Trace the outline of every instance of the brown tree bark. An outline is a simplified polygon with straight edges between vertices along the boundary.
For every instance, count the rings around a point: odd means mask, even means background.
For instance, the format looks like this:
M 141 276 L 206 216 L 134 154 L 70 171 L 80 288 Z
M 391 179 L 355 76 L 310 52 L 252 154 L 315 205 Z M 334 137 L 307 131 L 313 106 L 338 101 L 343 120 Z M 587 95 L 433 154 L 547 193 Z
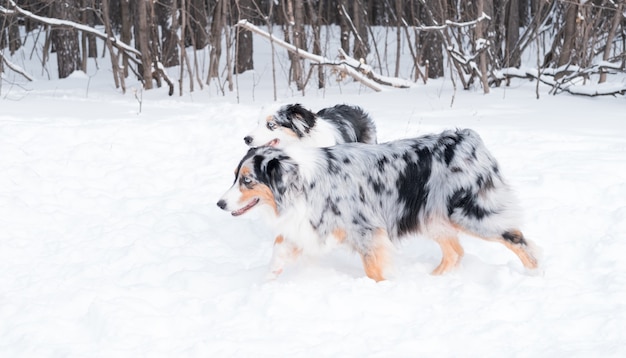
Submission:
M 288 43 L 293 44 L 298 49 L 306 50 L 303 45 L 304 27 L 303 21 L 304 15 L 303 0 L 284 0 L 286 22 L 285 27 L 285 35 Z M 289 53 L 291 65 L 290 78 L 295 83 L 298 90 L 302 90 L 304 85 L 303 71 L 301 59 L 296 53 Z
M 133 22 L 131 16 L 130 5 L 129 1 L 120 1 L 120 11 L 121 23 L 120 40 L 124 43 L 130 46 L 132 38 L 132 34 L 131 30 L 133 26 Z M 122 57 L 122 66 L 124 73 L 124 77 L 128 77 L 129 59 L 127 55 L 123 54 Z
M 319 0 L 317 12 L 311 1 L 306 2 L 308 6 L 307 10 L 309 19 L 311 23 L 312 28 L 313 40 L 313 44 L 312 53 L 316 55 L 322 55 L 321 38 L 321 12 L 324 5 L 324 0 Z M 322 66 L 318 66 L 317 70 L 318 76 L 318 88 L 325 88 L 325 80 L 324 71 Z
M 340 42 L 341 48 L 347 52 L 350 47 L 350 27 L 346 18 L 347 14 L 345 14 L 343 9 L 347 9 L 348 4 L 348 0 L 337 0 L 337 13 L 339 14 L 340 34 Z
M 52 41 L 57 57 L 58 78 L 65 78 L 75 71 L 81 69 L 81 61 L 78 34 L 77 30 L 71 28 L 66 29 L 56 29 L 52 30 Z M 77 21 L 78 17 L 77 11 L 79 7 L 77 0 L 71 0 L 70 3 L 65 3 L 54 1 L 50 4 L 53 17 L 64 20 Z
M 253 56 L 253 40 L 252 35 L 250 32 L 237 29 L 236 44 L 236 64 L 234 67 L 234 73 L 238 74 L 254 69 Z M 252 0 L 235 0 L 237 17 L 240 20 L 244 19 L 251 20 L 254 15 Z
M 578 9 L 577 2 L 571 2 L 566 4 L 565 16 L 565 20 L 563 32 L 563 40 L 560 53 L 557 64 L 558 68 L 574 61 L 575 42 L 577 33 L 577 22 L 576 24 Z M 561 77 L 562 75 L 556 77 Z
M 224 1 L 217 1 L 213 11 L 211 26 L 209 34 L 209 39 L 211 46 L 209 57 L 209 69 L 206 83 L 209 84 L 212 78 L 219 78 L 219 66 L 222 49 L 222 33 L 225 23 L 225 10 Z
M 603 60 L 606 61 L 609 59 L 612 47 L 611 45 L 623 16 L 624 5 L 624 1 L 621 1 L 618 5 L 616 9 L 611 23 L 611 27 L 607 36 L 606 44 L 604 49 L 603 56 Z M 602 71 L 599 79 L 599 83 L 602 83 L 606 82 L 606 71 Z
M 103 19 L 106 33 L 109 39 L 106 41 L 106 45 L 109 51 L 112 66 L 114 81 L 116 88 L 121 88 L 123 93 L 125 93 L 125 77 L 124 72 L 119 66 L 119 56 L 114 52 L 112 44 L 110 39 L 113 38 L 113 33 L 110 19 L 109 18 L 109 0 L 102 0 L 102 7 Z
M 369 45 L 368 26 L 365 14 L 366 12 L 361 0 L 352 1 L 352 15 L 355 32 L 355 37 L 353 53 L 355 58 L 365 61 L 370 50 Z
M 141 74 L 144 88 L 148 90 L 153 88 L 152 77 L 152 50 L 150 44 L 150 35 L 151 33 L 148 21 L 149 21 L 149 17 L 148 0 L 136 0 L 136 8 L 137 13 L 135 26 L 136 26 L 137 31 L 135 31 L 136 39 L 136 45 L 141 53 L 142 53 L 140 73 Z
M 425 31 L 420 34 L 420 45 L 422 53 L 422 65 L 427 67 L 427 77 L 433 79 L 441 77 L 444 75 L 443 40 L 443 34 L 439 31 Z M 421 6 L 421 18 L 426 22 L 429 17 L 432 17 L 427 25 L 440 25 L 445 23 L 446 17 L 445 17 L 447 5 L 445 0 L 430 1 L 431 8 L 426 8 L 426 4 Z
M 490 92 L 488 81 L 488 60 L 486 51 L 482 51 L 478 59 L 478 65 L 480 72 L 480 78 L 483 88 L 484 93 L 487 94 Z M 487 39 L 487 33 L 485 24 L 481 21 L 476 24 L 475 35 L 477 39 Z M 486 6 L 485 2 L 490 0 L 477 0 L 476 7 L 477 5 L 477 15 L 480 16 L 483 12 L 487 12 L 486 10 L 487 4 Z
M 161 61 L 165 67 L 171 67 L 179 65 L 177 29 L 173 25 L 178 23 L 171 20 L 176 16 L 176 10 L 174 6 L 174 0 L 161 0 L 156 2 L 155 3 L 155 11 L 157 23 L 161 29 Z
M 520 17 L 518 0 L 509 0 L 506 9 L 505 24 L 506 22 L 506 39 L 505 46 L 504 67 L 519 67 L 521 63 L 518 40 L 519 42 Z
M 207 31 L 208 27 L 208 17 L 207 10 L 205 6 L 205 0 L 187 0 L 189 5 L 189 23 L 188 25 L 191 30 L 192 43 L 195 49 L 204 49 L 209 43 L 209 39 Z

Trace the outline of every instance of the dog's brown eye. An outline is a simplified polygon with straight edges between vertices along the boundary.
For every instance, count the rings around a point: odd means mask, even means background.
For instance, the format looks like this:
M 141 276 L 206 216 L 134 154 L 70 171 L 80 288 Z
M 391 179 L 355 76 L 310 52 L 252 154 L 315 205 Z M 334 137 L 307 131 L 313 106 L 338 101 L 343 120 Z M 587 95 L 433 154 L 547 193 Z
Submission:
M 275 122 L 267 122 L 267 128 L 272 131 L 276 129 L 277 126 Z

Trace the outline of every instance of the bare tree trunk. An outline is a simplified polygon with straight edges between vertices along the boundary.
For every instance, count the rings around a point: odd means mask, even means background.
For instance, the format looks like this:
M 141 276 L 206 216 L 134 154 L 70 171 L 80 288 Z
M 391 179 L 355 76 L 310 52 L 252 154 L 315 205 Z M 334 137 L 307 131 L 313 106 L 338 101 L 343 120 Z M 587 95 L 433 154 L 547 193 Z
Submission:
M 83 71 L 86 72 L 87 60 L 89 58 L 97 58 L 97 47 L 96 38 L 94 34 L 82 31 L 81 36 L 82 59 L 83 65 Z M 94 28 L 96 24 L 95 17 L 96 5 L 93 0 L 82 0 L 81 17 L 82 24 L 88 25 L 90 27 Z
M 12 56 L 22 45 L 21 37 L 19 30 L 18 20 L 17 16 L 5 16 L 5 23 L 7 24 L 8 32 L 8 42 L 9 50 Z
M 296 48 L 306 50 L 304 23 L 304 9 L 303 0 L 294 0 L 294 23 L 293 42 Z M 302 60 L 299 57 L 295 57 L 292 61 L 294 65 L 294 75 L 298 91 L 304 89 L 304 72 Z M 297 71 L 297 76 L 295 75 Z
M 121 88 L 123 93 L 125 93 L 125 77 L 123 71 L 119 66 L 119 51 L 117 55 L 115 53 L 110 39 L 113 38 L 113 34 L 111 26 L 111 22 L 109 18 L 109 0 L 102 0 L 102 7 L 103 19 L 105 28 L 108 38 L 106 45 L 109 51 L 110 58 L 112 65 L 113 75 L 116 88 Z
M 7 31 L 6 31 L 8 23 L 8 16 L 0 16 L 0 49 L 4 49 L 7 45 L 8 44 L 7 37 Z M 0 66 L 2 66 L 2 62 L 0 62 Z M 3 72 L 1 71 L 0 71 L 1 74 Z
M 210 33 L 209 34 L 209 40 L 211 47 L 209 57 L 209 69 L 206 83 L 209 84 L 212 78 L 219 78 L 219 66 L 222 49 L 222 32 L 225 25 L 224 1 L 217 1 L 213 11 Z
M 400 65 L 402 37 L 402 33 L 401 29 L 403 25 L 402 22 L 403 13 L 402 0 L 396 0 L 395 3 L 396 28 L 396 56 L 394 76 L 398 78 L 400 70 Z
M 81 34 L 81 46 L 82 52 L 81 65 L 81 69 L 85 74 L 87 71 L 87 64 L 88 57 L 87 59 L 88 52 L 87 37 L 87 33 L 83 32 Z M 81 14 L 81 20 L 83 24 L 87 23 L 87 12 L 85 9 L 89 0 L 82 0 L 81 9 L 82 9 Z
M 253 39 L 251 33 L 242 29 L 237 29 L 236 38 L 236 57 L 235 74 L 239 74 L 249 70 L 254 69 L 253 60 Z M 245 19 L 249 20 L 253 17 L 252 0 L 235 0 L 236 6 L 237 18 L 240 20 Z
M 180 97 L 183 93 L 183 86 L 184 70 L 186 66 L 188 72 L 189 80 L 190 92 L 193 92 L 194 88 L 193 74 L 192 70 L 186 50 L 186 40 L 187 38 L 191 39 L 190 35 L 186 34 L 190 31 L 189 22 L 190 21 L 189 14 L 189 3 L 185 0 L 181 0 L 181 11 L 180 15 L 181 21 L 181 37 L 179 42 L 180 44 L 181 52 L 179 85 Z
M 576 39 L 577 29 L 576 21 L 578 10 L 577 0 L 576 2 L 568 3 L 566 7 L 565 19 L 563 35 L 563 41 L 559 58 L 557 64 L 558 68 L 572 62 L 574 59 L 574 48 Z M 563 76 L 563 73 L 554 77 L 558 79 Z
M 520 21 L 518 0 L 509 0 L 506 11 L 506 38 L 504 62 L 504 67 L 518 67 L 521 65 L 521 61 L 518 44 L 519 38 Z
M 309 18 L 311 23 L 313 35 L 313 48 L 312 50 L 313 54 L 320 55 L 322 54 L 321 41 L 321 10 L 323 7 L 323 0 L 319 0 L 318 5 L 318 12 L 316 12 L 314 7 L 311 1 L 307 1 Z M 325 87 L 325 81 L 324 72 L 322 66 L 318 66 L 317 70 L 318 74 L 318 88 L 320 89 Z
M 179 95 L 182 96 L 183 94 L 183 85 L 184 67 L 186 63 L 186 48 L 185 44 L 186 34 L 186 22 L 187 16 L 186 12 L 187 8 L 186 0 L 180 0 L 180 14 L 181 24 L 180 28 L 181 34 L 179 39 L 180 55 L 180 61 L 179 84 Z
M 130 8 L 130 4 L 128 0 L 120 0 L 120 7 L 121 27 L 120 40 L 127 45 L 131 45 L 132 34 L 131 30 L 133 26 L 133 22 L 131 16 Z M 124 73 L 124 77 L 128 77 L 129 59 L 127 55 L 123 53 L 122 58 L 122 66 Z
M 154 3 L 157 22 L 161 29 L 161 37 L 162 41 L 161 52 L 162 52 L 161 61 L 165 67 L 171 67 L 179 64 L 178 49 L 178 44 L 176 32 L 178 29 L 174 26 L 175 22 L 171 21 L 177 15 L 174 6 L 174 0 L 161 0 Z
M 188 34 L 189 39 L 186 42 L 187 45 L 193 45 L 195 49 L 203 49 L 209 42 L 207 31 L 208 25 L 208 16 L 205 5 L 205 0 L 187 0 L 188 10 L 188 22 L 187 26 L 192 30 Z M 225 1 L 227 0 L 220 0 Z
M 303 15 L 303 0 L 286 0 L 286 18 L 287 22 L 285 25 L 286 30 L 285 33 L 289 43 L 293 44 L 298 49 L 302 49 L 307 50 L 303 46 L 304 43 L 303 38 L 304 32 Z M 290 53 L 291 71 L 291 78 L 296 84 L 297 90 L 302 90 L 304 86 L 303 70 L 301 60 L 297 53 Z
M 611 45 L 615 36 L 618 27 L 623 17 L 624 1 L 621 1 L 618 5 L 613 17 L 611 27 L 609 32 L 607 36 L 606 43 L 603 54 L 603 60 L 606 61 L 609 59 L 612 46 Z M 604 83 L 606 80 L 606 71 L 601 71 L 600 77 L 599 79 L 599 83 Z
M 350 46 L 350 28 L 346 19 L 347 14 L 345 14 L 343 9 L 347 9 L 347 0 L 337 0 L 337 13 L 339 14 L 340 24 L 340 30 L 341 34 L 340 41 L 341 48 L 348 52 Z
M 421 50 L 422 50 L 423 65 L 427 67 L 427 77 L 432 79 L 441 78 L 444 74 L 443 41 L 441 32 L 437 31 L 423 31 L 420 37 Z M 429 2 L 432 6 L 430 9 L 426 8 L 426 4 L 421 6 L 421 16 L 424 20 L 428 18 L 427 12 L 430 11 L 432 25 L 440 25 L 445 23 L 447 6 L 445 0 L 438 0 Z
M 52 31 L 52 42 L 57 55 L 57 62 L 59 78 L 65 78 L 75 71 L 81 69 L 81 61 L 79 43 L 77 30 L 70 28 L 68 29 L 56 29 Z M 52 7 L 53 17 L 64 20 L 76 21 L 78 16 L 77 12 L 78 4 L 73 0 L 71 4 L 56 2 L 52 2 Z
M 480 79 L 482 83 L 484 93 L 487 94 L 490 92 L 488 81 L 487 71 L 488 67 L 488 60 L 486 51 L 482 51 L 479 56 L 479 60 L 478 65 L 480 72 Z M 476 35 L 476 39 L 486 40 L 487 35 L 485 29 L 486 25 L 482 22 L 477 22 L 475 31 Z M 485 10 L 485 1 L 489 0 L 477 0 L 477 15 L 480 16 Z
M 353 15 L 352 15 L 354 24 L 355 32 L 355 37 L 353 53 L 354 57 L 365 62 L 366 58 L 370 51 L 368 42 L 369 38 L 368 35 L 367 26 L 368 26 L 365 14 L 365 10 L 362 3 L 362 0 L 357 0 L 352 2 Z
M 150 37 L 151 31 L 148 22 L 148 0 L 136 0 L 137 21 L 136 24 L 137 27 L 136 36 L 137 45 L 139 50 L 142 54 L 142 63 L 140 71 L 142 78 L 144 88 L 148 90 L 153 88 L 152 77 L 152 50 L 150 44 Z

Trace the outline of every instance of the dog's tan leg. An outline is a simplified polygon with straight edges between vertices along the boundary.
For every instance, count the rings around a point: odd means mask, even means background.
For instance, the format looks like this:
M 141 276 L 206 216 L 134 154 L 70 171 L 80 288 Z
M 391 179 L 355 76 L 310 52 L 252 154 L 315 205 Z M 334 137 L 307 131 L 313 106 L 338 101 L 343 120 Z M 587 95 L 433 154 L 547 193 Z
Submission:
M 538 266 L 538 262 L 534 246 L 531 242 L 526 239 L 520 230 L 515 229 L 504 232 L 502 235 L 495 237 L 488 237 L 476 234 L 470 231 L 466 231 L 467 233 L 485 240 L 490 241 L 499 242 L 505 246 L 518 256 L 524 266 L 529 269 L 536 269 Z
M 457 236 L 447 236 L 449 237 L 436 238 L 435 241 L 440 245 L 442 252 L 442 258 L 441 262 L 432 272 L 433 275 L 440 275 L 446 273 L 457 265 L 464 254 L 464 251 L 459 242 Z
M 285 265 L 296 260 L 302 252 L 302 250 L 291 243 L 285 240 L 283 236 L 279 234 L 276 238 L 274 242 L 274 246 L 272 258 L 270 264 L 270 272 L 268 275 L 268 279 L 274 279 L 280 275 L 283 271 Z
M 372 244 L 369 251 L 361 255 L 366 275 L 370 278 L 378 282 L 384 280 L 384 272 L 389 263 L 390 248 L 391 244 L 387 233 L 384 229 L 380 228 L 375 230 L 372 239 Z
M 525 239 L 521 231 L 519 230 L 509 230 L 502 234 L 502 236 L 497 241 L 501 242 L 518 256 L 524 266 L 529 269 L 536 269 L 538 266 L 538 261 L 533 251 L 533 245 Z

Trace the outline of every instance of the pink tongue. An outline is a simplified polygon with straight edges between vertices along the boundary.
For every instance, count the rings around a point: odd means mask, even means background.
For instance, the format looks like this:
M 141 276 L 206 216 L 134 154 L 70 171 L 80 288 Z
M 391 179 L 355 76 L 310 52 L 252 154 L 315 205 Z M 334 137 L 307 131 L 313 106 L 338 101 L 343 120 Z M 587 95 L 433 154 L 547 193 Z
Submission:
M 231 215 L 236 216 L 242 215 L 244 213 L 250 209 L 254 206 L 260 201 L 258 200 L 260 199 L 256 198 L 252 200 L 252 201 L 242 208 L 239 209 L 232 212 Z
M 271 147 L 275 147 L 279 142 L 279 139 L 278 138 L 271 140 L 267 145 Z

